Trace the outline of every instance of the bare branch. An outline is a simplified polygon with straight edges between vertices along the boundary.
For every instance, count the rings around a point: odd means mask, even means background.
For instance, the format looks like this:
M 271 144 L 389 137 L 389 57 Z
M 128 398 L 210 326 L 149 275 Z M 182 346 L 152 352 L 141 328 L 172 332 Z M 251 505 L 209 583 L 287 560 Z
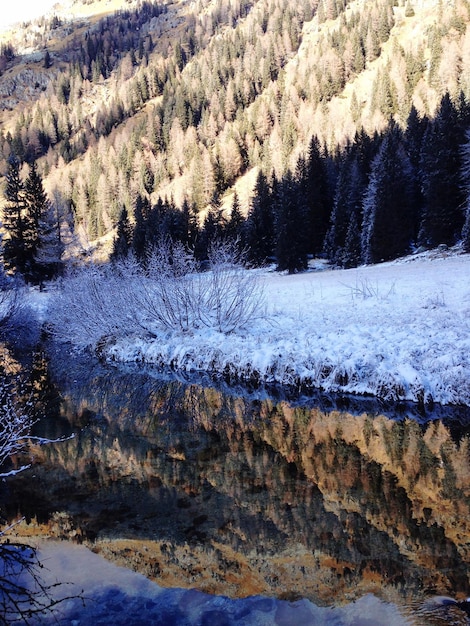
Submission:
M 54 599 L 54 591 L 61 583 L 50 585 L 44 584 L 40 575 L 42 567 L 35 548 L 18 542 L 10 542 L 9 534 L 19 521 L 0 529 L 0 624 L 31 624 L 34 616 L 53 612 L 54 607 L 65 599 Z M 31 429 L 34 423 L 31 403 L 24 403 L 23 407 L 15 398 L 15 384 L 9 383 L 3 376 L 0 380 L 0 468 L 4 467 L 13 456 L 26 454 L 31 443 L 43 445 L 52 441 L 45 438 L 31 436 Z M 23 465 L 1 472 L 0 478 L 4 479 L 15 475 L 26 469 L 31 465 Z M 54 441 L 66 440 L 62 438 Z

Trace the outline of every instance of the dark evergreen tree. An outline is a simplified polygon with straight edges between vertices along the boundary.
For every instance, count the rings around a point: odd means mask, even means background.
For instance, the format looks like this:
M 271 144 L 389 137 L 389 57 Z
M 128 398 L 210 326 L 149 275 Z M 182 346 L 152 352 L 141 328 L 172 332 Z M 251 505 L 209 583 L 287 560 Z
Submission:
M 362 228 L 362 204 L 364 193 L 368 183 L 370 163 L 375 150 L 375 142 L 364 133 L 356 135 L 353 144 L 348 147 L 340 160 L 332 211 L 330 221 L 330 226 L 325 239 L 324 249 L 327 256 L 333 263 L 342 266 L 346 257 L 345 252 L 346 240 L 353 213 L 359 232 Z
M 202 261 L 207 259 L 211 244 L 225 237 L 226 221 L 223 212 L 220 196 L 216 193 L 213 197 L 199 234 L 195 250 L 195 255 L 198 260 Z
M 447 93 L 442 100 L 435 119 L 429 123 L 423 141 L 421 164 L 421 173 L 424 205 L 419 234 L 419 243 L 428 247 L 433 247 L 441 244 L 454 245 L 460 236 L 464 221 L 463 209 L 465 198 L 460 179 L 460 145 L 463 129 L 459 122 L 458 112 Z
M 163 213 L 160 221 L 159 236 L 168 237 L 172 240 L 181 242 L 188 246 L 189 231 L 188 214 L 175 206 L 172 201 L 171 203 L 165 202 L 163 209 Z
M 341 259 L 341 263 L 342 267 L 347 268 L 357 267 L 361 263 L 362 257 L 361 234 L 356 211 L 353 211 L 350 216 L 346 237 Z
M 38 242 L 34 258 L 35 264 L 36 277 L 41 286 L 43 279 L 51 279 L 60 274 L 62 270 L 63 264 L 62 258 L 65 248 L 61 235 L 61 217 L 57 208 L 48 202 L 47 208 L 42 214 L 39 221 L 38 230 Z
M 146 221 L 150 212 L 150 202 L 148 198 L 139 194 L 135 200 L 134 215 L 135 222 L 132 235 L 132 250 L 138 260 L 142 261 L 144 259 L 147 242 L 147 228 Z
M 179 41 L 175 43 L 174 57 L 175 63 L 179 70 L 181 71 L 183 68 L 186 62 L 186 55 L 185 51 L 182 47 L 180 42 Z
M 347 226 L 352 208 L 351 204 L 351 182 L 356 180 L 357 160 L 350 149 L 342 156 L 336 188 L 329 228 L 325 236 L 324 251 L 328 259 L 337 265 L 341 265 L 347 230 Z M 353 184 L 353 189 L 357 188 Z
M 309 249 L 315 256 L 322 252 L 326 233 L 328 229 L 331 211 L 331 203 L 328 182 L 328 175 L 325 155 L 321 152 L 320 144 L 317 137 L 313 136 L 310 142 L 306 165 L 306 179 L 304 184 L 301 183 L 302 188 L 302 192 L 305 192 L 305 198 L 308 220 L 308 227 L 310 228 L 309 239 Z
M 150 168 L 146 167 L 143 176 L 143 184 L 146 192 L 150 195 L 153 191 L 154 190 L 155 178 L 153 173 Z
M 275 231 L 277 268 L 280 272 L 286 270 L 291 274 L 307 269 L 308 259 L 307 251 L 308 241 L 308 235 L 305 228 L 306 221 L 305 206 L 304 202 L 299 198 L 297 185 L 292 174 L 289 170 L 278 186 L 275 198 L 276 213 L 275 222 Z
M 413 171 L 412 176 L 413 214 L 413 240 L 417 242 L 423 207 L 423 199 L 420 164 L 421 160 L 421 152 L 423 144 L 423 138 L 427 127 L 428 121 L 427 117 L 421 118 L 416 108 L 412 105 L 408 118 L 404 135 L 405 149 Z
M 24 193 L 27 216 L 28 231 L 26 239 L 29 253 L 33 259 L 36 253 L 39 243 L 39 228 L 41 220 L 46 219 L 50 211 L 50 203 L 44 189 L 42 178 L 38 172 L 36 164 L 34 161 L 30 166 L 29 174 L 25 182 L 25 193 Z
M 6 187 L 4 192 L 6 203 L 3 209 L 3 225 L 6 235 L 3 241 L 3 257 L 5 266 L 7 270 L 25 275 L 30 266 L 31 256 L 29 252 L 27 238 L 30 227 L 26 207 L 24 185 L 20 175 L 20 162 L 13 153 L 8 160 L 8 167 L 6 175 Z
M 165 204 L 162 198 L 159 198 L 156 204 L 152 207 L 151 207 L 145 220 L 145 240 L 146 238 L 145 253 L 147 254 L 150 249 L 159 242 L 163 234 L 164 229 L 165 209 Z
M 113 243 L 113 249 L 110 257 L 112 261 L 116 261 L 121 260 L 127 257 L 131 249 L 133 234 L 129 221 L 127 209 L 123 206 L 117 226 L 117 233 Z
M 185 199 L 181 210 L 184 229 L 184 235 L 181 239 L 181 241 L 189 250 L 193 250 L 196 244 L 198 232 L 197 223 L 197 210 L 195 205 L 190 205 L 186 198 Z
M 274 255 L 274 230 L 273 201 L 270 188 L 266 177 L 261 170 L 258 174 L 254 191 L 254 195 L 245 225 L 245 241 L 247 249 L 247 254 L 249 262 L 256 266 L 261 266 L 267 263 Z
M 46 49 L 45 55 L 44 57 L 43 66 L 45 69 L 49 69 L 52 65 L 52 59 L 50 54 L 48 50 Z
M 363 260 L 367 263 L 375 263 L 396 258 L 409 252 L 413 235 L 413 227 L 412 212 L 413 206 L 412 183 L 412 167 L 404 149 L 402 133 L 398 127 L 392 123 L 382 142 L 379 152 L 373 160 L 369 182 L 364 198 L 364 209 L 362 235 L 362 242 Z
M 463 248 L 466 252 L 470 252 L 470 130 L 465 135 L 466 139 L 463 144 L 461 153 L 462 157 L 461 172 L 461 181 L 465 197 L 465 204 L 466 208 L 465 213 L 465 219 L 461 235 Z
M 466 131 L 470 126 L 470 99 L 467 98 L 464 92 L 460 91 L 458 101 L 456 107 L 457 108 L 458 122 L 460 128 Z
M 238 242 L 240 249 L 243 245 L 242 239 L 243 237 L 243 228 L 245 221 L 241 212 L 238 196 L 237 192 L 235 190 L 229 219 L 226 226 L 226 236 L 235 242 Z

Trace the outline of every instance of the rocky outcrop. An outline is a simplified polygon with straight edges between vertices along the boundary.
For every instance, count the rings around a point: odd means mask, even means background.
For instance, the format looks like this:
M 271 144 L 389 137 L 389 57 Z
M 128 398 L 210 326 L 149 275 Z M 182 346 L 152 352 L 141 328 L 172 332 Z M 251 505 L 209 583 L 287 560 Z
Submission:
M 4 109 L 14 109 L 19 102 L 28 100 L 38 96 L 38 93 L 46 90 L 53 77 L 51 70 L 47 73 L 33 67 L 26 67 L 17 72 L 11 71 L 2 77 L 0 84 L 0 107 Z

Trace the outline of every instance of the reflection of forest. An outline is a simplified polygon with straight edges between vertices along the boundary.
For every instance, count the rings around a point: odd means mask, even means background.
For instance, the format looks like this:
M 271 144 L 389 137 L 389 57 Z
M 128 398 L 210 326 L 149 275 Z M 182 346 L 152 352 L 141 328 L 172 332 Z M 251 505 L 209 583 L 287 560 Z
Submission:
M 118 371 L 92 370 L 87 377 L 70 367 L 59 377 L 64 399 L 62 412 L 78 435 L 73 440 L 36 451 L 40 465 L 17 479 L 10 492 L 10 514 L 22 513 L 46 525 L 48 533 L 94 541 L 96 549 L 169 585 L 192 586 L 231 595 L 270 593 L 285 597 L 306 596 L 319 603 L 351 599 L 369 591 L 392 598 L 437 593 L 467 594 L 470 470 L 467 437 L 455 438 L 448 427 L 438 420 L 421 425 L 409 417 L 398 421 L 370 414 L 353 415 L 335 410 L 326 411 L 282 401 L 245 399 L 194 384 L 166 383 L 141 374 L 119 375 Z M 47 423 L 45 428 L 55 432 L 55 423 Z

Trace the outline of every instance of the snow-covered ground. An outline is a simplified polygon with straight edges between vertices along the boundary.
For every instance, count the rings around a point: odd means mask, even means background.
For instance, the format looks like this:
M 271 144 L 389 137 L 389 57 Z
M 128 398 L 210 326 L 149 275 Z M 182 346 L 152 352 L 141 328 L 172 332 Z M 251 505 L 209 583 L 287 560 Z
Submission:
M 412 256 L 393 262 L 347 270 L 322 269 L 291 276 L 265 270 L 261 276 L 266 296 L 266 314 L 253 322 L 249 328 L 229 335 L 207 330 L 191 334 L 163 333 L 156 339 L 122 339 L 107 349 L 107 358 L 119 361 L 152 363 L 187 371 L 204 371 L 225 376 L 230 380 L 253 380 L 297 386 L 303 385 L 331 392 L 369 394 L 383 399 L 470 405 L 470 255 L 435 251 Z

